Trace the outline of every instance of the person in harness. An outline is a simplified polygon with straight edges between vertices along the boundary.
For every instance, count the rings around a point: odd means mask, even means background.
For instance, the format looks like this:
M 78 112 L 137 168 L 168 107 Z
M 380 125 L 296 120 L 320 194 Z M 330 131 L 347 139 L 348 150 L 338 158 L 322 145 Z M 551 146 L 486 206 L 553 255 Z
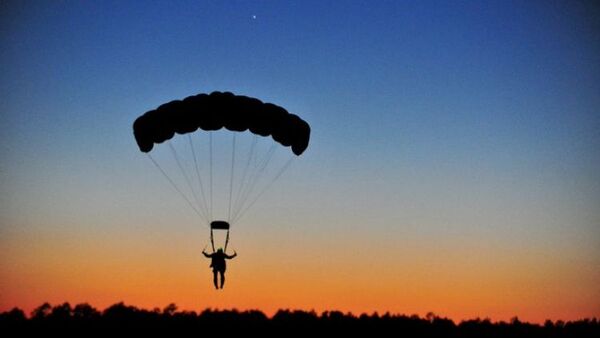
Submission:
M 213 270 L 213 280 L 215 288 L 219 290 L 218 279 L 218 274 L 220 274 L 220 287 L 222 290 L 225 282 L 226 259 L 231 259 L 236 258 L 237 254 L 234 250 L 234 255 L 227 255 L 220 247 L 217 251 L 210 254 L 204 250 L 202 251 L 203 255 L 207 258 L 211 258 L 211 264 L 210 266 Z

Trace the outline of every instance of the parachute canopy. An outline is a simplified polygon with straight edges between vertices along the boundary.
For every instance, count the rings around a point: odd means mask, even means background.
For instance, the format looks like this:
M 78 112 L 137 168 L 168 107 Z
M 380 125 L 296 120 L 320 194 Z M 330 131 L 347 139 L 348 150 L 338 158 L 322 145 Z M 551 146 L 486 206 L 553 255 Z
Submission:
M 298 156 L 304 152 L 308 146 L 310 135 L 310 126 L 298 116 L 290 113 L 283 108 L 274 104 L 263 102 L 255 98 L 233 94 L 229 92 L 220 92 L 216 91 L 210 94 L 200 94 L 188 97 L 182 100 L 175 100 L 162 105 L 155 109 L 147 112 L 135 120 L 133 126 L 135 139 L 142 152 L 150 152 L 155 144 L 161 143 L 172 138 L 175 133 L 182 134 L 190 133 L 200 129 L 207 131 L 219 130 L 224 127 L 229 130 L 240 132 L 248 130 L 253 133 L 262 136 L 272 136 L 273 140 L 287 147 L 291 147 L 294 154 Z

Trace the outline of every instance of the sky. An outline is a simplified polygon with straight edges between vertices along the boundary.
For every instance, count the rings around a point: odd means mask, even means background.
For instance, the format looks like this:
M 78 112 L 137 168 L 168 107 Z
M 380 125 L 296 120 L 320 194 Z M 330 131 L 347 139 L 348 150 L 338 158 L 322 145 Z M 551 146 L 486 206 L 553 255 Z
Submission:
M 0 312 L 17 306 L 28 312 L 42 303 L 88 302 L 100 309 L 120 301 L 146 308 L 162 307 L 174 301 L 182 309 L 228 308 L 258 309 L 272 315 L 279 308 L 364 313 L 438 314 L 457 320 L 478 317 L 505 321 L 515 316 L 532 322 L 600 317 L 600 207 L 600 5 L 592 1 L 147 1 L 1 1 L 0 10 Z M 283 106 L 311 124 L 310 146 L 232 228 L 230 247 L 240 255 L 228 264 L 226 289 L 214 291 L 209 262 L 199 254 L 208 243 L 209 229 L 139 149 L 131 132 L 134 119 L 167 101 L 216 90 L 251 96 Z M 174 166 L 162 144 L 153 152 L 165 167 Z M 223 157 L 214 166 L 226 178 L 228 151 L 214 150 Z M 228 146 L 229 133 L 215 132 L 218 150 Z M 246 133 L 238 137 L 240 153 L 252 138 Z M 206 147 L 206 135 L 196 133 L 198 147 Z M 227 178 L 214 187 L 227 195 Z M 276 153 L 283 160 L 289 151 L 281 146 Z M 184 136 L 172 139 L 176 146 L 184 146 Z

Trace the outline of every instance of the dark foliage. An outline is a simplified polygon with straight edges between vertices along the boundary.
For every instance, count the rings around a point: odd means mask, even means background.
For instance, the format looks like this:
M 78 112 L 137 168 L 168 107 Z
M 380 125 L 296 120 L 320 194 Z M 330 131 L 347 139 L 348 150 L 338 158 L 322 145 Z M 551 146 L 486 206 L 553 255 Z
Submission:
M 162 311 L 158 308 L 151 310 L 140 309 L 120 302 L 100 311 L 87 304 L 79 304 L 73 307 L 68 303 L 52 306 L 46 302 L 37 308 L 27 317 L 22 310 L 16 308 L 0 314 L 0 333 L 4 336 L 21 336 L 59 334 L 63 336 L 132 336 L 156 335 L 199 336 L 218 335 L 230 336 L 234 334 L 286 337 L 291 336 L 325 336 L 356 335 L 373 336 L 383 334 L 398 337 L 600 337 L 600 322 L 595 318 L 569 322 L 547 320 L 543 325 L 521 322 L 517 317 L 508 322 L 492 322 L 488 319 L 474 319 L 455 323 L 449 319 L 440 317 L 430 313 L 424 317 L 386 314 L 382 315 L 376 314 L 355 316 L 337 311 L 328 311 L 319 315 L 313 311 L 280 310 L 271 319 L 260 311 L 215 310 L 207 309 L 200 313 L 192 311 L 178 311 L 176 304 L 169 304 Z

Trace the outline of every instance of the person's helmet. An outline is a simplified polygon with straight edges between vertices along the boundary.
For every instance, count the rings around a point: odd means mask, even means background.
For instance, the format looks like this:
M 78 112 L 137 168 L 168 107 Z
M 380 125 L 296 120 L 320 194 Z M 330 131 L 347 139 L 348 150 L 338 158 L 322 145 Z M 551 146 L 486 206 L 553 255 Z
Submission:
M 223 252 L 223 249 L 222 248 L 218 248 L 217 252 Z

